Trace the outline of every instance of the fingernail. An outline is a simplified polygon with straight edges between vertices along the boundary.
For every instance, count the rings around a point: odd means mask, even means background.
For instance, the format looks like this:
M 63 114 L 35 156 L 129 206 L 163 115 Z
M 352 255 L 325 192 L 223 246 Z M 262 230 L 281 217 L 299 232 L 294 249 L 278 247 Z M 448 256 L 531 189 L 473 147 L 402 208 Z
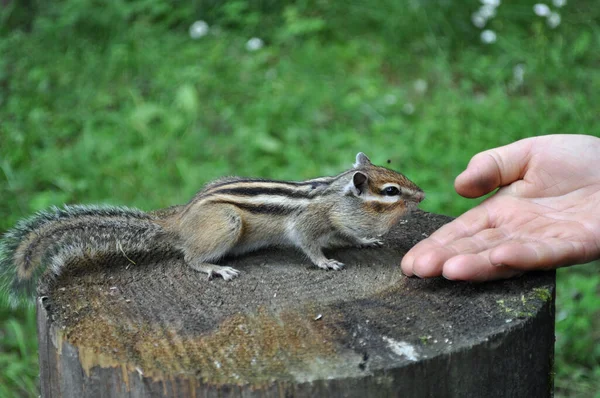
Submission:
M 451 281 L 455 280 L 454 279 L 447 276 L 446 275 L 445 273 L 442 273 L 442 277 L 447 280 Z

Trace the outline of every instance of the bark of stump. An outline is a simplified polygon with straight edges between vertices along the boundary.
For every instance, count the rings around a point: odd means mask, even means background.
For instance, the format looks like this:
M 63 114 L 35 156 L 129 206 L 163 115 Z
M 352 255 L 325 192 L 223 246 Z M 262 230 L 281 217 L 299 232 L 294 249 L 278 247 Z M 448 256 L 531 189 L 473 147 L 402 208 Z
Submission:
M 219 279 L 207 281 L 204 275 L 187 268 L 178 254 L 134 253 L 107 259 L 81 259 L 74 270 L 53 281 L 47 278 L 41 281 L 37 303 L 41 390 L 44 397 L 142 397 L 153 396 L 178 397 L 338 396 L 353 397 L 377 396 L 544 397 L 553 395 L 553 372 L 555 272 L 529 274 L 517 279 L 480 284 L 460 283 L 439 279 L 422 280 L 403 277 L 398 264 L 405 251 L 450 218 L 418 211 L 391 231 L 382 249 L 342 249 L 327 253 L 348 265 L 344 271 L 323 271 L 310 266 L 303 256 L 292 250 L 270 250 L 224 261 L 243 273 L 230 283 Z

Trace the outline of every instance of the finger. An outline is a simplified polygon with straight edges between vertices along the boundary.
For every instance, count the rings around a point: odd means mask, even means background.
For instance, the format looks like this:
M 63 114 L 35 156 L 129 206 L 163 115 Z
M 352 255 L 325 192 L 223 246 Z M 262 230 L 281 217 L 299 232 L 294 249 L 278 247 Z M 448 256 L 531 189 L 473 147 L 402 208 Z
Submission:
M 416 276 L 424 277 L 441 275 L 441 268 L 445 259 L 433 257 L 430 255 L 442 246 L 434 239 L 427 238 L 411 248 L 403 257 L 401 261 L 401 268 L 403 273 L 407 276 L 414 276 L 414 266 L 416 261 L 427 265 L 420 265 L 419 267 L 423 275 L 419 274 Z
M 511 242 L 500 245 L 492 250 L 490 254 L 490 260 L 492 264 L 502 264 L 514 269 L 523 270 L 534 270 L 553 269 L 562 266 L 582 262 L 582 259 L 586 257 L 584 245 L 579 242 L 573 242 L 561 239 L 552 238 L 543 241 L 527 242 Z
M 466 170 L 461 173 L 455 180 L 455 189 L 460 195 L 471 198 L 479 197 L 486 194 L 499 187 L 507 185 L 522 178 L 524 174 L 530 159 L 532 145 L 535 138 L 532 138 L 523 140 L 501 147 L 485 151 L 475 155 L 470 161 Z
M 491 263 L 489 257 L 489 252 L 476 254 L 466 254 L 453 257 L 446 262 L 443 266 L 443 276 L 447 279 L 452 280 L 475 281 L 479 282 L 502 279 L 506 279 L 517 276 L 524 272 L 505 266 L 496 266 Z
M 487 208 L 481 205 L 479 205 L 463 214 L 450 222 L 444 225 L 434 232 L 428 239 L 436 241 L 439 246 L 444 246 L 460 239 L 473 236 L 482 231 L 490 228 L 491 224 L 490 215 Z
M 442 268 L 444 263 L 447 259 L 452 257 L 454 253 L 449 251 L 443 247 L 433 246 L 431 249 L 427 250 L 415 257 L 411 264 L 402 262 L 402 270 L 405 275 L 410 276 L 417 276 L 421 278 L 425 278 L 434 277 L 442 275 Z
M 506 241 L 508 237 L 501 229 L 491 228 L 479 232 L 472 236 L 456 240 L 443 246 L 434 246 L 429 249 L 427 253 L 421 256 L 413 262 L 411 271 L 415 275 L 421 277 L 428 277 L 439 276 L 445 263 L 451 258 L 459 255 L 468 254 L 487 253 L 491 249 Z
M 410 249 L 403 258 L 401 264 L 403 273 L 408 276 L 413 276 L 415 273 L 414 269 L 416 260 L 418 260 L 418 267 L 417 275 L 423 277 L 439 276 L 444 262 L 449 258 L 448 253 L 438 249 L 442 248 L 453 242 L 463 238 L 472 236 L 485 229 L 489 228 L 490 221 L 487 210 L 482 205 L 470 210 L 451 222 L 443 226 L 426 239 L 420 242 Z

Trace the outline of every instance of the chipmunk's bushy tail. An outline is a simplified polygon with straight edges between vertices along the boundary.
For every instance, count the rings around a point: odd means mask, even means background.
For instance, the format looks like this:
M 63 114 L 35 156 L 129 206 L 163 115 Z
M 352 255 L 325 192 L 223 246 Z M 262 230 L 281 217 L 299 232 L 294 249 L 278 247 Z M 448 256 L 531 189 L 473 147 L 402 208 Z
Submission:
M 0 242 L 0 294 L 8 295 L 12 305 L 30 301 L 35 297 L 37 281 L 48 267 L 53 275 L 59 275 L 64 266 L 76 258 L 89 257 L 99 254 L 109 254 L 127 257 L 127 253 L 143 251 L 158 244 L 164 235 L 163 229 L 153 221 L 155 217 L 138 209 L 110 206 L 94 206 L 78 205 L 76 206 L 53 207 L 21 221 L 12 229 L 6 233 Z

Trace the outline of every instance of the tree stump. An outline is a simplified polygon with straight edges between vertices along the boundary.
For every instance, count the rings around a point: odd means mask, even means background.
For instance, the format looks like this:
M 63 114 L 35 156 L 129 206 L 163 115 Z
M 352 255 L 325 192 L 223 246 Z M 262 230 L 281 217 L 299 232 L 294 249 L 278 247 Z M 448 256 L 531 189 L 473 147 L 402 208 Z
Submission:
M 356 397 L 378 396 L 545 397 L 553 394 L 554 302 L 555 272 L 528 274 L 518 279 L 478 284 L 446 281 L 442 278 L 425 280 L 403 277 L 399 265 L 402 254 L 450 218 L 419 211 L 399 223 L 386 238 L 383 249 L 339 249 L 328 254 L 348 265 L 344 271 L 325 271 L 315 268 L 295 250 L 266 250 L 221 262 L 241 270 L 241 275 L 233 281 L 211 280 L 187 267 L 178 253 L 136 253 L 101 259 L 83 259 L 57 280 L 42 279 L 37 300 L 41 390 L 44 397 L 150 397 L 250 397 L 333 396 Z

